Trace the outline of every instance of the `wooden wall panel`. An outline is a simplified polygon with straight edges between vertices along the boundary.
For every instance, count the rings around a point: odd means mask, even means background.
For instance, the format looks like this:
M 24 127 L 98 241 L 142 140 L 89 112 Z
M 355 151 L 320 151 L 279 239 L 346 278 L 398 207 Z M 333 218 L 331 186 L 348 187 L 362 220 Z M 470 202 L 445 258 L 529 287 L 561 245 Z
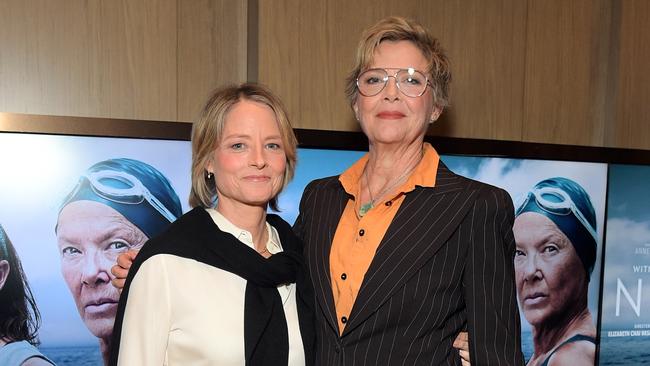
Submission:
M 453 64 L 452 105 L 430 131 L 436 135 L 650 149 L 649 107 L 650 103 L 650 2 L 643 0 L 454 0 L 189 0 L 2 0 L 0 8 L 0 111 L 21 113 L 160 120 L 194 121 L 209 91 L 220 85 L 252 79 L 266 84 L 279 93 L 287 105 L 296 127 L 329 130 L 359 130 L 344 96 L 344 80 L 352 65 L 354 51 L 362 29 L 391 14 L 415 18 L 443 42 Z
M 176 120 L 176 0 L 111 1 L 91 0 L 5 0 L 0 3 L 0 75 L 2 82 L 0 89 L 0 110 L 10 112 L 44 114 L 166 120 Z
M 616 112 L 610 128 L 606 129 L 608 133 L 606 140 L 608 146 L 646 149 L 650 149 L 650 2 L 643 0 L 616 1 L 620 17 L 619 48 L 615 71 L 618 77 L 614 86 L 616 91 L 615 100 Z
M 302 29 L 300 25 L 311 20 L 301 18 L 300 6 L 304 2 L 300 0 L 292 0 L 272 1 L 260 0 L 258 4 L 258 66 L 258 81 L 270 87 L 280 96 L 286 107 L 294 127 L 315 128 L 305 123 L 301 113 L 302 97 L 311 92 L 311 88 L 301 86 L 300 68 L 302 64 L 302 51 L 299 46 Z
M 463 1 L 439 1 L 431 7 L 428 13 L 435 17 L 429 27 L 434 33 L 439 35 L 451 58 L 453 75 L 452 90 L 452 105 L 438 126 L 434 126 L 434 134 L 459 137 L 513 140 L 520 140 L 522 135 L 522 105 L 523 101 L 526 12 L 526 3 L 517 0 L 482 1 L 478 0 L 467 0 Z
M 179 17 L 178 22 L 178 121 L 192 121 L 196 119 L 204 102 L 211 91 L 221 85 L 244 82 L 247 78 L 247 0 L 195 0 L 191 1 L 177 0 Z
M 524 106 L 523 119 L 523 141 L 550 142 L 564 144 L 602 146 L 604 142 L 604 129 L 607 114 L 607 85 L 608 53 L 610 49 L 611 15 L 611 0 L 577 0 L 573 1 L 555 0 L 529 0 L 528 4 Z
M 521 139 L 521 97 L 523 88 L 525 4 L 515 0 L 485 2 L 476 0 L 458 2 L 414 0 L 377 2 L 368 0 L 355 1 L 333 0 L 327 1 L 261 0 L 259 4 L 259 80 L 277 91 L 286 102 L 297 127 L 331 130 L 358 130 L 344 96 L 344 80 L 351 67 L 358 40 L 363 29 L 388 15 L 400 15 L 416 19 L 440 39 L 450 55 L 454 74 L 452 107 L 434 127 L 434 133 L 455 136 L 512 139 Z

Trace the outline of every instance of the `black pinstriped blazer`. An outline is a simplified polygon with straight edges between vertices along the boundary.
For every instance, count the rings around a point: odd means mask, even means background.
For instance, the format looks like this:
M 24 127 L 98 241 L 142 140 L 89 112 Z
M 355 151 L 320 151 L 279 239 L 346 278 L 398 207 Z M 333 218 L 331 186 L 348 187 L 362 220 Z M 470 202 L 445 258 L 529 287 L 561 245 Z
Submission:
M 306 188 L 300 204 L 300 214 L 293 228 L 304 241 L 305 255 L 316 296 L 317 337 L 316 363 L 323 366 L 400 365 L 460 365 L 460 358 L 451 345 L 459 331 L 466 328 L 469 332 L 472 365 L 524 365 L 520 342 L 520 327 L 513 268 L 514 240 L 512 229 L 514 217 L 512 201 L 504 190 L 455 175 L 440 161 L 435 188 L 418 187 L 407 195 L 378 248 L 363 282 L 343 333 L 340 337 L 332 293 L 329 258 L 332 241 L 341 215 L 350 196 L 344 190 L 336 176 L 313 181 Z

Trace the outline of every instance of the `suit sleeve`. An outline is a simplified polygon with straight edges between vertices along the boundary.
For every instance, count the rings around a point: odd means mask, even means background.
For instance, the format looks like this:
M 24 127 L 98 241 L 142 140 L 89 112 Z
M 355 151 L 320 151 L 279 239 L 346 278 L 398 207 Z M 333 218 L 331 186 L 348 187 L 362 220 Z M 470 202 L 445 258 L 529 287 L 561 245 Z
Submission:
M 473 211 L 469 213 L 472 227 L 472 234 L 463 282 L 467 314 L 471 362 L 473 366 L 482 365 L 524 365 L 521 349 L 521 334 L 515 282 L 513 260 L 515 244 L 512 228 L 514 221 L 514 211 L 512 202 L 506 191 L 500 189 L 490 188 L 477 201 Z
M 306 207 L 308 199 L 311 195 L 312 187 L 314 183 L 312 180 L 305 188 L 302 195 L 300 200 L 298 217 L 297 218 L 293 225 L 293 229 L 294 233 L 303 243 L 305 239 L 304 235 L 305 223 L 304 224 Z
M 162 365 L 166 363 L 166 351 L 169 331 L 171 326 L 171 312 L 169 288 L 169 278 L 164 255 L 157 255 L 146 260 L 139 268 L 130 285 L 123 319 L 117 364 L 121 366 L 132 365 Z

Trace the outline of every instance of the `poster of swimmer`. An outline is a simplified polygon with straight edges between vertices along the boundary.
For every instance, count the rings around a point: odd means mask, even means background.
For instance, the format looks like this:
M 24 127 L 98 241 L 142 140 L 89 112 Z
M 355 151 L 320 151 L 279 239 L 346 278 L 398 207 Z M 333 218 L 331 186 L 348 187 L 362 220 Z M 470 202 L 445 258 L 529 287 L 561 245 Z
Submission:
M 41 343 L 40 350 L 59 365 L 103 365 L 104 339 L 111 334 L 116 294 L 108 284 L 110 276 L 107 272 L 118 254 L 130 247 L 139 245 L 177 215 L 179 211 L 186 212 L 190 183 L 190 142 L 182 141 L 61 136 L 0 133 L 0 160 L 3 171 L 0 187 L 0 222 L 17 252 L 41 315 L 41 325 L 38 332 Z M 585 229 L 568 230 L 567 240 L 596 236 L 595 268 L 588 269 L 594 249 L 582 245 L 576 252 L 573 264 L 591 275 L 588 298 L 589 309 L 595 325 L 597 313 L 599 263 L 603 226 L 606 166 L 602 164 L 447 156 L 442 159 L 456 172 L 506 189 L 514 199 L 524 197 L 521 216 L 550 211 L 547 223 L 564 227 L 569 224 Z M 365 153 L 361 151 L 299 149 L 296 176 L 279 198 L 280 214 L 291 223 L 295 221 L 300 197 L 307 183 L 313 179 L 339 174 Z M 532 328 L 522 312 L 523 346 L 527 359 L 533 353 Z M 130 234 L 121 240 L 100 240 L 107 229 L 120 233 L 120 227 L 127 227 Z M 531 294 L 533 306 L 546 306 L 551 293 L 540 290 Z M 589 196 L 594 214 L 584 207 L 584 196 Z M 574 182 L 563 181 L 539 183 L 554 176 Z M 117 226 L 106 223 L 106 216 L 112 217 Z M 551 215 L 570 217 L 567 223 Z M 161 199 L 151 199 L 152 192 Z M 522 251 L 520 257 L 532 256 Z M 566 193 L 576 188 L 578 193 Z M 594 233 L 585 228 L 591 225 Z
M 568 355 L 572 360 L 577 361 L 577 354 L 566 352 L 568 348 L 578 349 L 582 359 L 594 360 L 596 351 L 596 332 L 598 313 L 601 253 L 604 229 L 605 202 L 607 183 L 607 164 L 595 163 L 447 156 L 443 156 L 443 160 L 453 172 L 500 187 L 509 192 L 514 201 L 516 218 L 513 230 L 517 243 L 514 263 L 522 329 L 522 347 L 526 361 L 540 364 L 552 358 L 560 364 L 567 364 L 562 357 Z M 549 343 L 543 336 L 565 328 L 570 323 L 564 342 Z M 546 352 L 538 352 L 542 340 L 548 344 Z
M 0 223 L 20 260 L 41 317 L 41 324 L 38 333 L 41 344 L 39 350 L 58 365 L 102 365 L 106 349 L 106 340 L 110 338 L 119 294 L 110 284 L 110 269 L 119 253 L 130 247 L 137 247 L 188 209 L 191 149 L 190 142 L 137 139 L 85 137 L 8 133 L 0 133 Z M 11 269 L 18 272 L 16 263 L 10 263 Z
M 650 364 L 650 285 L 650 197 L 648 190 L 650 179 L 650 166 L 620 165 L 610 165 L 609 181 L 606 247 L 602 308 L 601 347 L 600 365 L 645 365 Z
M 582 330 L 565 345 L 555 343 L 553 350 L 578 345 L 586 350 L 581 354 L 584 358 L 594 360 L 598 311 L 601 254 L 604 228 L 605 198 L 607 182 L 607 164 L 592 163 L 457 156 L 441 156 L 443 160 L 455 173 L 506 189 L 514 200 L 517 217 L 515 224 L 515 233 L 520 244 L 514 259 L 520 305 L 522 332 L 522 346 L 527 362 L 533 357 L 535 346 L 533 335 L 534 329 L 559 329 L 570 323 L 576 323 L 576 319 L 564 315 L 580 314 Z M 301 149 L 299 153 L 296 177 L 280 197 L 281 216 L 292 224 L 297 216 L 299 199 L 306 184 L 314 178 L 339 174 L 365 153 L 360 151 L 338 151 L 311 149 Z M 541 364 L 546 358 L 562 356 L 551 355 L 552 349 L 543 358 L 534 360 Z

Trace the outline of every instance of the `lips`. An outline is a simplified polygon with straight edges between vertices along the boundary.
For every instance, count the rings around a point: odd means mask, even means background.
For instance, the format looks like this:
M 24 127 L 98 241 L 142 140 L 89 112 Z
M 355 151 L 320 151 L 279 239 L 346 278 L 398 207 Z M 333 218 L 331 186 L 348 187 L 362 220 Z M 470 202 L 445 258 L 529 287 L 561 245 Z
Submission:
M 524 297 L 524 305 L 531 306 L 539 305 L 540 304 L 544 302 L 548 297 L 547 295 L 541 292 L 535 292 L 530 294 L 529 294 Z
M 400 119 L 405 117 L 406 116 L 404 113 L 397 111 L 382 111 L 377 114 L 378 119 L 379 118 L 386 119 Z
M 110 311 L 119 304 L 114 300 L 110 298 L 102 298 L 95 300 L 86 303 L 85 308 L 86 313 L 101 313 L 105 312 Z
M 248 181 L 255 182 L 266 182 L 270 180 L 270 177 L 265 175 L 251 175 L 249 176 L 245 176 L 244 179 Z

